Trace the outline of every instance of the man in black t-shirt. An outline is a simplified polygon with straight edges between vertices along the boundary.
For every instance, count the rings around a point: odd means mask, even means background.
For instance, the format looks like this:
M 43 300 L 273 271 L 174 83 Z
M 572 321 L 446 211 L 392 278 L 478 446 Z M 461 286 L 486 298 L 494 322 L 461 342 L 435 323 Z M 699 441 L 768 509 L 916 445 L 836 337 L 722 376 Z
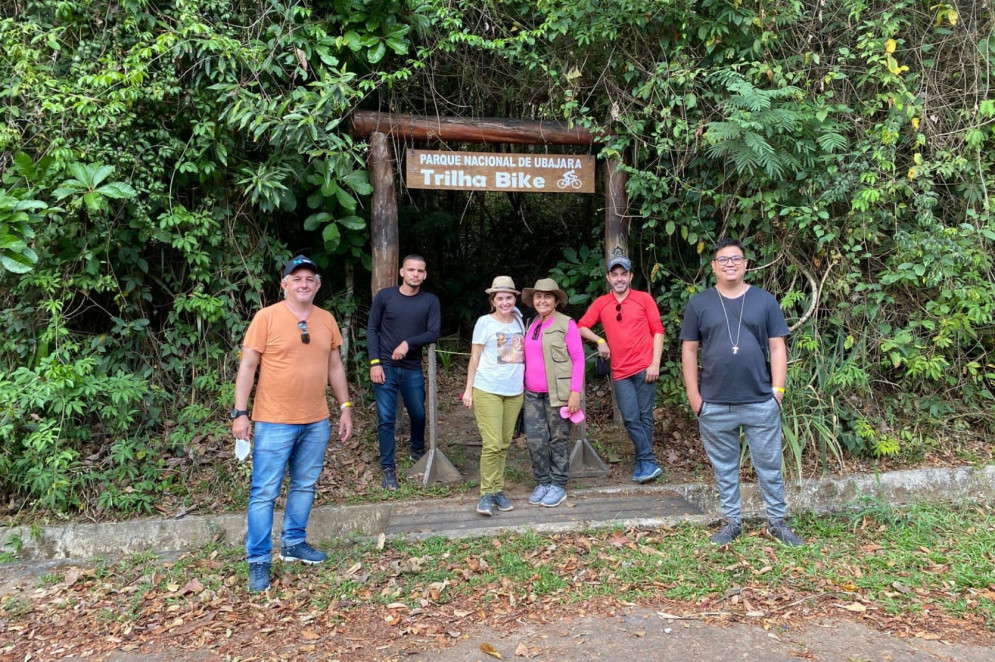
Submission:
M 789 547 L 805 545 L 785 523 L 786 508 L 781 467 L 782 447 L 780 408 L 785 391 L 787 360 L 785 340 L 789 330 L 775 298 L 766 291 L 745 283 L 747 264 L 743 244 L 736 240 L 724 239 L 718 242 L 713 253 L 712 267 L 717 279 L 716 286 L 693 297 L 686 308 L 681 332 L 682 346 L 682 369 L 688 400 L 698 419 L 702 441 L 712 465 L 719 493 L 724 521 L 722 528 L 710 538 L 714 544 L 727 544 L 741 534 L 740 459 L 740 432 L 748 443 L 769 519 L 768 532 Z M 700 375 L 698 364 L 699 348 L 701 356 Z
M 395 429 L 398 392 L 402 397 L 410 419 L 410 453 L 413 463 L 424 455 L 425 401 L 424 376 L 422 370 L 422 347 L 435 342 L 440 335 L 440 305 L 437 296 L 420 290 L 427 276 L 426 263 L 422 256 L 409 255 L 404 258 L 400 272 L 402 283 L 399 287 L 386 288 L 377 293 L 372 304 L 367 331 L 367 339 L 370 364 L 370 378 L 373 383 L 378 417 L 378 436 L 383 489 L 398 490 L 395 459 Z

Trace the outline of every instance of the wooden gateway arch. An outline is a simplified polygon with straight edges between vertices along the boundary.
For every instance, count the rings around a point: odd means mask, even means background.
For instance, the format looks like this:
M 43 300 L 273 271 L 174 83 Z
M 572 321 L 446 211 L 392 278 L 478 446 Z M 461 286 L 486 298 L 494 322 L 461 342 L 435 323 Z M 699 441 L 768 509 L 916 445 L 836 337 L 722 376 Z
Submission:
M 387 138 L 393 138 L 408 142 L 439 142 L 444 143 L 590 146 L 599 142 L 599 136 L 586 129 L 556 121 L 497 119 L 493 118 L 471 119 L 388 114 L 372 111 L 356 111 L 352 117 L 352 136 L 369 142 L 368 168 L 372 187 L 371 233 L 372 273 L 371 289 L 374 296 L 382 289 L 396 285 L 399 267 L 398 211 L 394 167 L 396 157 Z M 608 159 L 603 170 L 605 199 L 605 258 L 628 254 L 628 201 L 623 160 Z M 434 345 L 429 352 L 429 450 L 409 472 L 409 478 L 421 474 L 425 487 L 435 480 L 446 482 L 460 480 L 460 474 L 437 448 L 437 402 Z M 586 424 L 581 422 L 580 435 L 571 454 L 570 472 L 574 476 L 607 475 L 608 469 L 586 439 Z
M 413 142 L 441 141 L 447 143 L 591 146 L 600 138 L 588 130 L 557 121 L 496 119 L 473 119 L 408 116 L 358 110 L 352 117 L 352 133 L 354 137 L 369 140 L 368 168 L 373 189 L 371 226 L 372 258 L 372 293 L 397 283 L 399 252 L 394 166 L 395 158 L 388 137 Z M 609 158 L 604 168 L 605 214 L 605 258 L 628 253 L 628 200 L 625 188 L 627 177 L 621 168 L 623 162 Z

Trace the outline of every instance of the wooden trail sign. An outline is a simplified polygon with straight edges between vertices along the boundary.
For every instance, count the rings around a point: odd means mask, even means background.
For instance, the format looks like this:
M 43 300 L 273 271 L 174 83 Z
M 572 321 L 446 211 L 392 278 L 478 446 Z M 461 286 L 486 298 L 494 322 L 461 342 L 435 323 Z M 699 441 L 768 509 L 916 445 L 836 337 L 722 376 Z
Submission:
M 408 149 L 406 157 L 406 180 L 408 188 L 444 190 L 499 191 L 550 193 L 595 193 L 595 157 L 587 155 L 470 152 L 422 150 Z

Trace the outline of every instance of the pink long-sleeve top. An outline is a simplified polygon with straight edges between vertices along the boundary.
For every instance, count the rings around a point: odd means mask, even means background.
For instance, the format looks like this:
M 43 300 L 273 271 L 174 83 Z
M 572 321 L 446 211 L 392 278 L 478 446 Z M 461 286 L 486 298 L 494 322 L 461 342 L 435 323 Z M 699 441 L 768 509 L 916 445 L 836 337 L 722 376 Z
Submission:
M 553 324 L 553 317 L 546 321 L 542 323 L 538 336 L 535 332 L 537 326 L 542 322 L 537 318 L 526 332 L 525 343 L 525 388 L 536 393 L 548 393 L 542 345 L 542 332 Z M 571 391 L 582 392 L 585 366 L 583 346 L 581 337 L 576 323 L 571 318 L 568 322 L 568 327 L 565 337 L 568 353 L 572 362 Z

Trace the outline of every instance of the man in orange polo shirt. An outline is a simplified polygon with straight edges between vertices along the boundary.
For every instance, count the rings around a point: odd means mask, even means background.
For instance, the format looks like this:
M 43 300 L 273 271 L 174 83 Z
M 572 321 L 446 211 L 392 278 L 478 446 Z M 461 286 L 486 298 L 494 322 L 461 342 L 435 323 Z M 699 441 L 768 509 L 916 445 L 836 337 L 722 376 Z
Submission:
M 649 293 L 631 289 L 632 274 L 630 259 L 620 255 L 612 258 L 607 265 L 607 279 L 611 291 L 595 300 L 578 322 L 580 333 L 585 340 L 596 344 L 600 356 L 606 360 L 610 359 L 616 399 L 627 431 L 635 447 L 635 464 L 633 480 L 638 483 L 645 483 L 656 479 L 663 473 L 653 455 L 653 410 L 664 340 L 664 330 L 656 302 Z M 605 337 L 600 337 L 591 330 L 596 323 L 601 323 Z
M 330 385 L 340 407 L 338 434 L 343 442 L 351 435 L 352 423 L 347 380 L 339 349 L 343 340 L 333 315 L 312 304 L 321 282 L 315 263 L 303 255 L 293 258 L 285 267 L 281 284 L 285 300 L 262 309 L 254 317 L 244 338 L 242 357 L 235 385 L 235 407 L 230 413 L 235 439 L 250 439 L 253 433 L 249 419 L 248 403 L 258 367 L 259 373 L 251 417 L 255 425 L 251 486 L 247 517 L 246 557 L 249 567 L 249 590 L 254 593 L 268 589 L 270 582 L 274 505 L 286 472 L 290 475 L 281 536 L 280 559 L 315 564 L 325 561 L 328 555 L 306 543 L 306 528 L 330 433 L 326 386 Z

